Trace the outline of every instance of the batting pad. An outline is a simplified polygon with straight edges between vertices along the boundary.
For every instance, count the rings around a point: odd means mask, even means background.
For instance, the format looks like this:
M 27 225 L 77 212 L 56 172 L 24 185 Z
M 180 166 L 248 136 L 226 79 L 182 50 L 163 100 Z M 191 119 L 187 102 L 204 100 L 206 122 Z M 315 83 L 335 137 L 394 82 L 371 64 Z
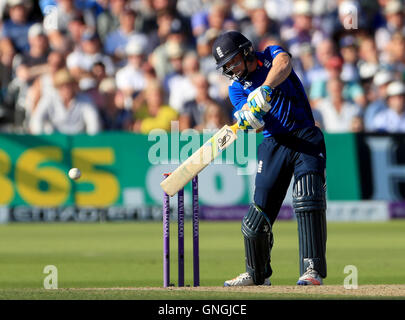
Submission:
M 327 238 L 326 221 L 326 206 L 324 178 L 320 175 L 314 174 L 307 174 L 297 179 L 294 184 L 293 193 L 293 205 L 297 217 L 299 241 L 300 271 L 301 276 L 308 268 L 316 269 L 322 278 L 325 278 L 327 274 L 326 267 L 326 242 Z

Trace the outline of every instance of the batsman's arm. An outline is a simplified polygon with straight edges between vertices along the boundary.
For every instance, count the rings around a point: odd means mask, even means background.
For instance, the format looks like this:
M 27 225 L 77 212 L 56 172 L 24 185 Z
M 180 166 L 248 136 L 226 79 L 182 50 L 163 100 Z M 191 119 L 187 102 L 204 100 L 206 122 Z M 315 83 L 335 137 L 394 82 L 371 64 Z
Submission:
M 262 86 L 268 86 L 273 89 L 286 80 L 292 70 L 292 66 L 291 59 L 288 53 L 282 52 L 277 55 L 274 59 L 270 70 Z

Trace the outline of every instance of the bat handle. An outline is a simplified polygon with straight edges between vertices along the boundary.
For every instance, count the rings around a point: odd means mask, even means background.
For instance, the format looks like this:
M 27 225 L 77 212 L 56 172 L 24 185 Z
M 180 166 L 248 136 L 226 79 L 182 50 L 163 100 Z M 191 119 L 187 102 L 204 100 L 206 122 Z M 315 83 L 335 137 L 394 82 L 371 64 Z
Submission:
M 230 128 L 236 135 L 238 128 L 239 130 L 238 124 L 236 123 L 231 126 L 230 127 Z

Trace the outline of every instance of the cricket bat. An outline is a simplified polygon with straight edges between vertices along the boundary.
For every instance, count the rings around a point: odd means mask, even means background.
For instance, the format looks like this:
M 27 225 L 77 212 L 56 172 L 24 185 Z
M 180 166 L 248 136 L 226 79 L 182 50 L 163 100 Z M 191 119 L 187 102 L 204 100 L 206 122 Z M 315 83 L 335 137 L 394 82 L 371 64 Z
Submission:
M 235 124 L 231 126 L 226 125 L 223 127 L 186 160 L 164 180 L 160 184 L 165 193 L 170 196 L 174 195 L 188 183 L 194 177 L 213 161 L 224 150 L 238 138 L 236 133 L 239 125 Z

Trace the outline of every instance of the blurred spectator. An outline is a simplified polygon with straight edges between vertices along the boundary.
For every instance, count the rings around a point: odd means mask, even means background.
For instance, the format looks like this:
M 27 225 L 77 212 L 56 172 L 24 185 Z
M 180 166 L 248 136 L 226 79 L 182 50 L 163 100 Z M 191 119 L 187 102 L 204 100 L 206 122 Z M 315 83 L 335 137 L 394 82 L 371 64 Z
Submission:
M 29 125 L 31 133 L 36 134 L 48 134 L 58 132 L 65 134 L 76 134 L 80 133 L 95 134 L 101 130 L 101 124 L 98 112 L 90 98 L 79 92 L 76 81 L 70 74 L 67 69 L 62 69 L 57 72 L 54 77 L 54 85 L 57 89 L 58 94 L 57 97 L 45 96 L 40 100 L 37 107 L 32 114 Z
M 402 1 L 398 0 L 389 0 L 386 4 L 384 10 L 386 25 L 381 27 L 376 31 L 375 36 L 375 41 L 379 50 L 385 50 L 386 46 L 392 37 L 395 33 L 399 32 L 403 34 L 405 31 L 405 25 Z
M 73 51 L 82 49 L 81 48 L 81 41 L 83 34 L 86 30 L 87 26 L 86 25 L 82 14 L 77 14 L 69 21 L 68 26 L 68 32 L 69 30 L 68 36 L 70 40 L 70 44 L 72 48 Z
M 183 25 L 179 19 L 176 19 L 172 21 L 169 34 L 168 34 L 165 42 L 164 42 L 155 49 L 149 57 L 149 61 L 155 70 L 158 78 L 161 81 L 170 73 L 174 71 L 171 63 L 169 55 L 173 47 L 179 46 L 183 52 L 184 52 L 193 48 L 188 41 L 187 37 L 183 29 Z
M 171 121 L 174 121 L 178 119 L 178 115 L 176 111 L 169 106 L 163 103 L 163 89 L 158 81 L 148 83 L 144 93 L 145 102 L 139 109 L 135 111 L 135 122 L 132 131 L 147 134 L 154 129 L 162 129 L 168 131 L 171 129 Z
M 176 65 L 176 73 L 167 80 L 167 86 L 169 94 L 169 103 L 171 107 L 177 111 L 181 110 L 186 102 L 194 98 L 196 92 L 191 80 L 193 74 L 197 73 L 199 70 L 199 62 L 198 57 L 195 52 L 190 52 L 184 55 L 183 59 L 183 54 L 180 48 L 173 47 L 171 55 L 171 63 Z
M 328 73 L 328 79 L 324 80 L 313 81 L 310 92 L 310 97 L 312 101 L 314 106 L 317 106 L 318 100 L 327 97 L 330 93 L 328 90 L 328 80 L 338 77 L 340 78 L 341 76 L 343 61 L 340 57 L 332 57 L 326 64 L 326 69 Z M 355 103 L 360 106 L 365 106 L 366 102 L 364 91 L 359 82 L 349 81 L 344 83 L 343 94 L 344 99 Z
M 268 17 L 267 13 L 263 7 L 259 5 L 252 8 L 249 13 L 249 18 L 248 23 L 243 26 L 241 31 L 252 43 L 254 48 L 258 49 L 263 38 L 270 36 L 278 36 L 279 29 L 275 22 Z
M 3 0 L 8 2 L 6 8 L 7 8 L 9 19 L 5 20 L 2 25 L 0 25 L 1 28 L 0 37 L 10 38 L 16 50 L 19 52 L 25 53 L 29 51 L 28 32 L 29 29 L 34 22 L 28 20 L 29 12 L 31 10 L 32 4 L 31 0 Z
M 81 40 L 81 46 L 82 50 L 78 50 L 74 51 L 68 55 L 66 63 L 70 73 L 78 80 L 83 77 L 89 74 L 94 64 L 101 61 L 104 64 L 107 75 L 112 76 L 115 70 L 114 64 L 112 60 L 109 56 L 102 53 L 100 40 L 97 34 L 89 30 L 83 33 Z
M 139 0 L 141 1 L 136 1 L 132 8 L 135 9 L 138 14 L 137 21 L 136 19 L 137 25 L 137 30 L 145 34 L 149 34 L 157 29 L 159 24 L 156 20 L 156 15 L 160 13 L 160 11 L 166 11 L 164 10 L 159 10 L 157 13 L 153 7 L 153 0 Z
M 25 100 L 27 112 L 30 114 L 35 110 L 41 98 L 47 96 L 55 97 L 57 93 L 53 80 L 54 77 L 57 72 L 65 67 L 65 56 L 61 53 L 56 51 L 52 51 L 49 55 L 47 59 L 47 67 L 46 71 L 37 78 L 28 90 L 27 95 L 26 102 Z
M 397 81 L 393 81 L 388 85 L 387 90 L 387 102 L 388 108 L 378 113 L 374 118 L 373 125 L 376 131 L 394 133 L 405 133 L 405 86 L 403 82 Z
M 109 55 L 113 57 L 115 62 L 119 62 L 124 59 L 125 55 L 125 48 L 130 41 L 136 41 L 144 47 L 147 45 L 147 39 L 145 35 L 140 33 L 135 30 L 135 26 L 136 12 L 130 9 L 126 9 L 119 15 L 119 24 L 118 28 L 108 33 L 104 41 L 104 52 Z
M 208 29 L 205 33 L 197 38 L 197 42 L 196 46 L 197 52 L 199 59 L 201 71 L 206 75 L 213 73 L 215 74 L 219 72 L 216 69 L 216 63 L 211 50 L 213 43 L 219 34 L 219 31 L 212 29 Z
M 0 39 L 0 131 L 6 130 L 14 121 L 13 108 L 13 103 L 10 99 L 10 96 L 8 92 L 8 87 L 12 80 L 14 73 L 13 67 L 12 63 L 15 56 L 15 50 L 13 45 L 10 39 L 6 38 Z
M 316 47 L 315 52 L 315 63 L 311 66 L 306 75 L 308 86 L 312 85 L 313 81 L 326 81 L 329 76 L 326 66 L 332 57 L 336 56 L 337 52 L 336 47 L 332 40 L 328 39 L 325 39 Z M 312 100 L 316 99 L 315 97 L 311 97 Z
M 181 24 L 180 20 L 176 20 L 175 14 L 170 10 L 160 10 L 156 15 L 157 29 L 149 32 L 148 37 L 148 42 L 146 48 L 146 52 L 149 54 L 155 50 L 158 46 L 166 42 L 167 38 L 168 38 L 171 31 L 176 30 L 176 24 Z M 173 24 L 173 29 L 172 27 Z
M 15 112 L 14 116 L 16 125 L 27 125 L 26 120 L 28 120 L 30 114 L 30 110 L 26 103 L 27 93 L 29 88 L 33 83 L 36 78 L 47 71 L 47 58 L 49 51 L 48 41 L 41 23 L 38 23 L 31 26 L 28 33 L 29 45 L 29 51 L 26 53 L 15 57 L 13 64 L 16 68 L 16 76 L 10 84 L 8 89 L 10 94 L 13 98 L 13 103 L 15 107 Z
M 388 108 L 386 101 L 387 95 L 387 87 L 390 82 L 394 80 L 394 75 L 390 72 L 385 70 L 381 70 L 374 76 L 373 80 L 373 84 L 376 89 L 377 95 L 377 99 L 371 103 L 367 106 L 364 115 L 364 126 L 366 131 L 374 131 L 373 123 L 374 119 L 378 113 Z
M 385 58 L 384 62 L 386 66 L 395 72 L 401 73 L 405 73 L 405 36 L 401 33 L 395 33 L 390 40 L 386 47 L 384 52 L 385 54 L 384 58 Z
M 317 110 L 321 113 L 324 129 L 328 132 L 334 133 L 351 131 L 353 119 L 361 113 L 360 107 L 343 98 L 343 82 L 337 77 L 329 79 L 327 86 L 329 97 L 321 100 L 317 106 Z
M 98 86 L 100 84 L 103 79 L 107 78 L 107 74 L 106 71 L 105 66 L 102 61 L 96 61 L 93 65 L 91 70 L 91 74 L 94 79 L 96 80 Z
M 231 8 L 232 2 L 228 1 L 214 0 L 210 5 L 210 6 L 201 11 L 194 14 L 191 19 L 192 28 L 192 32 L 195 37 L 202 35 L 206 30 L 211 28 L 220 31 L 227 31 L 234 30 L 238 29 L 238 26 L 232 15 Z
M 367 65 L 371 67 L 372 69 L 376 70 L 378 69 L 380 64 L 378 51 L 373 37 L 369 36 L 365 37 L 364 37 L 360 40 L 359 47 L 358 55 L 359 57 L 359 63 L 358 61 L 359 68 L 363 65 Z
M 146 83 L 142 68 L 142 64 L 144 60 L 144 46 L 136 40 L 131 40 L 126 47 L 125 51 L 127 58 L 127 64 L 122 68 L 117 71 L 116 76 L 116 84 L 118 89 L 121 90 L 124 96 L 126 108 L 132 108 L 132 99 L 140 93 L 145 87 Z
M 16 130 L 29 122 L 30 112 L 38 108 L 41 101 L 60 94 L 53 86 L 53 76 L 65 66 L 75 79 L 77 94 L 91 98 L 102 114 L 105 129 L 135 128 L 138 133 L 141 129 L 142 111 L 148 114 L 145 102 L 148 84 L 158 84 L 164 90 L 160 97 L 162 106 L 166 100 L 171 108 L 182 114 L 186 104 L 195 103 L 200 88 L 196 90 L 191 80 L 193 75 L 202 73 L 208 83 L 208 96 L 216 101 L 199 119 L 200 127 L 215 127 L 222 123 L 221 109 L 230 119 L 232 110 L 228 95 L 229 81 L 221 77 L 211 53 L 212 43 L 219 34 L 228 30 L 240 30 L 252 41 L 256 50 L 262 51 L 269 45 L 280 45 L 292 54 L 294 70 L 302 81 L 310 99 L 317 125 L 326 127 L 318 104 L 338 100 L 332 97 L 329 86 L 337 90 L 336 78 L 343 80 L 342 103 L 361 107 L 363 113 L 355 114 L 347 130 L 357 132 L 374 130 L 374 119 L 387 108 L 386 88 L 391 81 L 405 79 L 405 12 L 402 0 L 381 0 L 369 2 L 361 0 L 236 0 L 186 1 L 182 0 L 45 0 L 2 0 L 0 4 L 0 13 L 3 19 L 0 23 L 0 130 L 7 130 L 1 125 L 2 113 L 7 114 L 8 130 Z M 125 119 L 138 112 L 135 125 Z M 106 108 L 105 101 L 111 102 L 111 109 Z M 112 94 L 112 87 L 117 87 L 117 94 Z M 27 36 L 32 25 L 32 33 L 32 37 Z
M 287 19 L 291 16 L 293 12 L 293 8 L 294 0 L 269 0 L 265 1 L 264 6 L 268 15 L 272 20 L 277 21 L 281 23 Z
M 204 113 L 202 126 L 202 130 L 206 129 L 213 130 L 221 129 L 225 124 L 230 124 L 230 123 L 229 119 L 221 106 L 217 104 L 208 104 L 206 108 Z
M 170 11 L 174 14 L 175 18 L 176 19 L 180 21 L 182 26 L 183 26 L 183 31 L 187 38 L 191 36 L 191 30 L 190 19 L 189 17 L 184 15 L 177 10 L 177 0 L 151 0 L 151 4 L 153 9 L 156 13 L 158 13 L 162 11 Z M 223 1 L 227 1 L 229 0 L 225 0 Z
M 229 122 L 229 119 L 226 119 L 225 114 L 220 105 L 210 97 L 209 90 L 209 82 L 202 73 L 196 73 L 191 76 L 191 81 L 195 91 L 195 98 L 185 103 L 180 112 L 179 121 L 179 127 L 180 131 L 185 129 L 192 128 L 201 131 L 205 128 L 216 129 L 218 124 L 222 124 L 224 122 Z M 210 110 L 210 115 L 206 114 L 210 105 L 215 106 L 216 110 Z
M 97 32 L 100 38 L 103 43 L 107 35 L 112 32 L 118 29 L 120 24 L 119 18 L 122 13 L 126 7 L 128 0 L 110 0 L 108 8 L 103 12 L 98 15 L 96 25 L 97 23 Z
M 79 91 L 87 96 L 91 99 L 91 101 L 97 109 L 98 110 L 101 108 L 104 103 L 103 96 L 99 90 L 98 88 L 99 86 L 97 81 L 90 73 L 89 75 L 85 77 L 80 79 L 78 83 Z
M 340 45 L 340 52 L 343 59 L 343 64 L 341 74 L 341 79 L 345 82 L 356 82 L 360 80 L 359 71 L 357 67 L 358 57 L 358 51 L 357 40 L 354 36 L 348 35 L 340 39 L 339 43 Z
M 295 72 L 300 79 L 307 93 L 310 91 L 311 80 L 309 78 L 311 70 L 314 71 L 316 61 L 314 56 L 312 47 L 309 43 L 305 43 L 300 46 L 300 54 L 297 56 L 292 58 L 293 67 Z
M 125 108 L 124 101 L 125 98 L 123 92 L 117 89 L 114 78 L 106 78 L 100 83 L 99 90 L 103 98 L 103 102 L 99 110 L 102 122 L 103 130 L 131 130 L 133 123 L 133 114 L 132 110 Z
M 281 40 L 285 43 L 288 50 L 293 56 L 299 56 L 300 46 L 305 43 L 310 43 L 314 45 L 318 43 L 322 40 L 322 36 L 314 27 L 312 22 L 313 20 L 312 3 L 307 0 L 298 0 L 294 1 L 293 14 L 290 21 L 285 22 L 281 27 L 280 32 L 281 36 Z

